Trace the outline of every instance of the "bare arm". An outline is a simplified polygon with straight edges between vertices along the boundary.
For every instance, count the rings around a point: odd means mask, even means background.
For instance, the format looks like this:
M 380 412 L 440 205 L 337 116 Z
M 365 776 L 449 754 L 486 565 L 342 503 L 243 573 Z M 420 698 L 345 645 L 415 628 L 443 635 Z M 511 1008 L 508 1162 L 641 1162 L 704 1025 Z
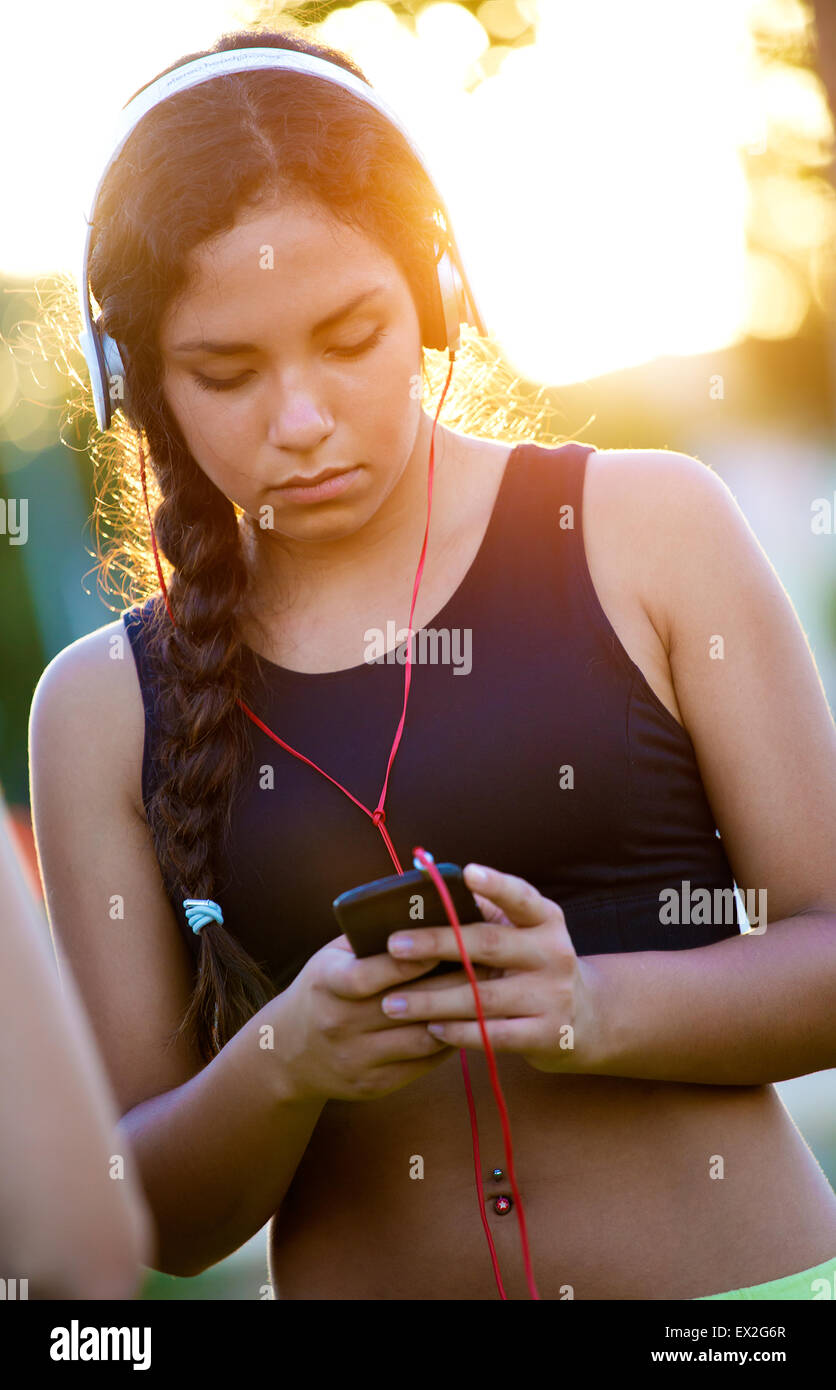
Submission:
M 746 933 L 699 948 L 669 952 L 659 951 L 593 956 L 584 963 L 593 983 L 597 1017 L 601 1019 L 600 1060 L 594 1069 L 601 1074 L 715 1085 L 765 1085 L 836 1066 L 836 1031 L 833 1002 L 836 997 L 836 912 L 804 912 L 768 925 L 764 934 Z
M 67 974 L 62 995 L 50 946 L 47 923 L 23 875 L 0 796 L 0 1014 L 4 1038 L 0 1051 L 0 1262 L 4 1279 L 27 1279 L 29 1298 L 131 1298 L 136 1291 L 141 1264 L 150 1258 L 153 1236 L 149 1214 L 140 1188 L 130 1174 L 121 1182 L 111 1177 L 110 1158 L 118 1149 L 116 1105 L 73 979 Z
M 181 1019 L 192 989 L 192 965 L 164 890 L 147 823 L 140 809 L 144 717 L 135 667 L 121 621 L 76 642 L 53 661 L 39 684 L 32 715 L 33 810 L 50 920 L 61 968 L 68 962 L 79 985 L 118 1102 L 124 1161 L 146 1193 L 157 1228 L 156 1268 L 180 1276 L 194 1275 L 226 1256 L 257 1232 L 279 1205 L 315 1125 L 323 1102 L 297 1102 L 288 1094 L 280 1067 L 280 1043 L 271 1052 L 259 1049 L 255 1018 L 207 1065 L 184 1041 L 167 1048 L 166 1039 Z M 114 899 L 122 904 L 122 916 L 110 916 Z
M 631 517 L 646 609 L 665 640 L 677 697 L 737 884 L 741 889 L 755 931 L 698 949 L 593 957 L 590 963 L 596 977 L 609 1074 L 721 1084 L 765 1084 L 836 1066 L 836 856 L 836 728 L 807 638 L 787 593 L 724 482 L 689 455 L 639 454 L 623 475 L 630 491 L 621 515 Z

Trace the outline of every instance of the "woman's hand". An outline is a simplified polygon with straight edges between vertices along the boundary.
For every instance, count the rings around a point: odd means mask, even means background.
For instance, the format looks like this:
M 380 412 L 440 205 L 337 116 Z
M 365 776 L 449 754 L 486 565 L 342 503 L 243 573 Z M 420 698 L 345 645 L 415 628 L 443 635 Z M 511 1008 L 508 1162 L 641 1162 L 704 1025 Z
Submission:
M 344 934 L 316 951 L 286 990 L 277 995 L 256 1016 L 262 1023 L 272 1025 L 280 1037 L 275 1049 L 295 1099 L 352 1100 L 379 1099 L 420 1078 L 453 1055 L 453 1046 L 433 1038 L 421 1023 L 388 1018 L 379 1007 L 382 994 L 400 992 L 439 962 L 421 957 L 397 961 L 386 951 L 358 960 Z M 440 977 L 436 987 L 441 990 L 468 983 L 464 968 Z M 475 965 L 476 978 L 482 981 L 488 972 Z
M 599 1055 L 594 966 L 575 954 L 562 909 L 523 879 L 486 867 L 484 882 L 478 881 L 476 871 L 484 866 L 468 865 L 463 874 L 486 921 L 461 926 L 462 937 L 471 962 L 488 968 L 489 978 L 478 986 L 488 1039 L 494 1051 L 519 1053 L 536 1071 L 586 1073 L 595 1071 Z M 404 1022 L 428 1021 L 428 1032 L 454 1047 L 484 1049 L 472 987 L 468 979 L 462 984 L 442 989 L 436 981 L 414 981 L 407 987 L 389 991 L 380 1003 L 388 1017 Z M 388 950 L 395 959 L 461 959 L 453 927 L 422 927 L 416 931 L 411 953 L 393 949 L 397 940 L 408 934 L 400 930 L 388 938 Z M 386 1007 L 388 1000 L 404 997 L 407 1011 L 396 1013 Z

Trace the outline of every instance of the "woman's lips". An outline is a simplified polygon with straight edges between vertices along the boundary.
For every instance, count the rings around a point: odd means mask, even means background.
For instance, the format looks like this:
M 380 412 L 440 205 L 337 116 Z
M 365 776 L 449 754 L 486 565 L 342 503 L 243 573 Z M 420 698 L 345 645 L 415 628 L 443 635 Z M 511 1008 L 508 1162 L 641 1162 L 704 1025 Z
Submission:
M 289 501 L 310 502 L 329 499 L 340 494 L 348 488 L 361 471 L 358 466 L 335 475 L 318 484 L 310 486 L 294 485 L 281 487 L 276 490 Z

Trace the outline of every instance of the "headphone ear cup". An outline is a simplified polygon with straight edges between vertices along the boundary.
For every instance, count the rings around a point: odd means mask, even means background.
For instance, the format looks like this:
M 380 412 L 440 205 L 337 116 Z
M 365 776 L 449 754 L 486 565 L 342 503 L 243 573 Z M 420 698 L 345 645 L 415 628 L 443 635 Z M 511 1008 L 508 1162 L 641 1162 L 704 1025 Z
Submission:
M 80 345 L 88 365 L 98 426 L 103 432 L 110 428 L 114 410 L 126 404 L 127 389 L 125 368 L 119 348 L 115 341 L 103 330 L 101 313 L 92 323 L 92 334 L 83 329 L 80 334 Z
M 425 346 L 455 352 L 459 349 L 461 324 L 466 323 L 475 327 L 481 336 L 487 336 L 487 330 L 470 286 L 453 238 L 442 230 L 436 229 L 435 269 L 430 278 L 430 303 Z
M 448 315 L 445 309 L 442 281 L 440 280 L 438 264 L 435 264 L 426 278 L 427 293 L 422 325 L 422 340 L 425 347 L 443 351 L 450 346 L 448 327 Z
M 118 408 L 124 409 L 127 404 L 127 383 L 126 370 L 120 350 L 114 339 L 102 331 L 100 337 L 106 374 L 107 390 L 111 413 Z
M 94 407 L 98 426 L 101 431 L 107 431 L 111 421 L 111 413 L 107 367 L 100 334 L 100 317 L 92 322 L 91 332 L 83 328 L 80 333 L 80 345 L 87 364 L 94 401 Z
M 440 282 L 448 335 L 452 350 L 458 350 L 460 339 L 460 325 L 464 323 L 473 326 L 482 337 L 488 337 L 488 331 L 467 276 L 455 241 L 450 238 L 438 265 L 438 277 Z
M 465 305 L 464 288 L 448 248 L 444 253 L 437 266 L 437 277 L 440 288 L 440 296 L 445 326 L 445 344 L 450 346 L 451 352 L 458 349 L 460 338 L 460 324 L 467 319 Z

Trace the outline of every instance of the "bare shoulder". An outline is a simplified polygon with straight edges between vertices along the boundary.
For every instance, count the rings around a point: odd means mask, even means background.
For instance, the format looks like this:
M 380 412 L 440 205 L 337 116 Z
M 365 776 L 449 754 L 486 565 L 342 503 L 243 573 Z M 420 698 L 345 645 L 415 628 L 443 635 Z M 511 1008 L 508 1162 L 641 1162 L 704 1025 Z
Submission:
M 42 673 L 34 691 L 30 715 L 30 727 L 38 724 L 41 755 L 47 759 L 55 742 L 78 738 L 91 758 L 106 765 L 109 775 L 116 778 L 136 811 L 142 816 L 141 771 L 145 729 L 145 716 L 135 663 L 125 625 L 120 617 L 72 642 L 53 657 Z
M 588 458 L 586 470 L 588 480 L 585 492 L 600 505 L 610 503 L 620 509 L 625 507 L 640 520 L 649 516 L 649 505 L 654 516 L 668 507 L 694 498 L 701 488 L 725 489 L 724 481 L 709 466 L 693 456 L 678 451 L 626 449 L 622 450 L 595 450 Z
M 587 457 L 584 506 L 590 531 L 612 557 L 614 570 L 624 579 L 628 577 L 636 600 L 640 602 L 667 647 L 670 639 L 670 615 L 664 603 L 666 567 L 676 558 L 672 553 L 675 536 L 681 535 L 681 527 L 671 524 L 692 509 L 696 518 L 709 494 L 731 496 L 724 482 L 708 465 L 686 453 L 657 449 L 628 449 L 620 450 L 597 450 Z

